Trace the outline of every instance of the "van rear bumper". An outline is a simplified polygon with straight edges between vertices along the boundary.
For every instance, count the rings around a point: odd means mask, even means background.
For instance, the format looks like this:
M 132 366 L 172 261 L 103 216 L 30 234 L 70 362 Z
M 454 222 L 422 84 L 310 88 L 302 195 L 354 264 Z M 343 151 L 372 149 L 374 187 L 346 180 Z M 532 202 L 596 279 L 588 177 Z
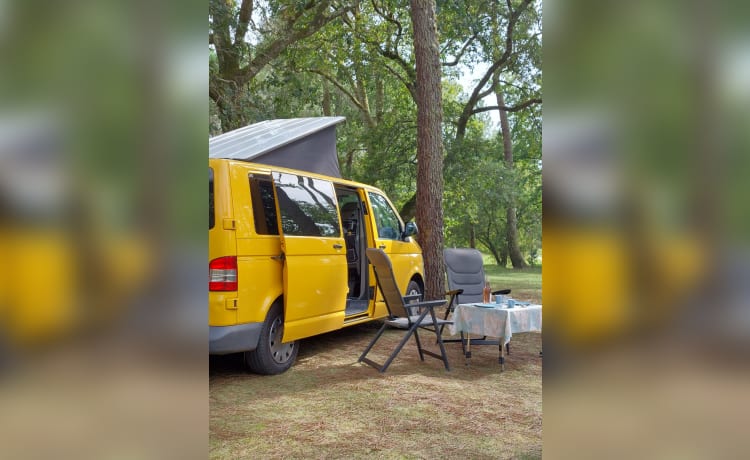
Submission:
M 227 326 L 209 326 L 209 354 L 227 354 L 231 353 L 256 350 L 263 323 L 248 323 L 239 325 Z

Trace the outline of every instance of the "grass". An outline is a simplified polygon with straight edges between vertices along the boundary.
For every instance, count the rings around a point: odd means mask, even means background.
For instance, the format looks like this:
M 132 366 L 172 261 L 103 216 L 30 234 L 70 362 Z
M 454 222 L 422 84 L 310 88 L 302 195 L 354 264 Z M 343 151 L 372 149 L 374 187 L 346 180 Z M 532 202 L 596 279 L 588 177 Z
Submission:
M 512 289 L 511 296 L 520 300 L 531 301 L 538 303 L 542 303 L 541 292 L 541 267 L 531 267 L 523 269 L 512 269 L 486 264 L 484 268 L 486 276 L 489 278 L 492 289 L 497 290 L 507 288 Z
M 473 347 L 471 365 L 466 365 L 459 343 L 446 344 L 452 369 L 446 373 L 441 361 L 427 357 L 420 363 L 413 340 L 407 344 L 385 374 L 357 362 L 357 358 L 380 324 L 374 322 L 303 340 L 297 362 L 287 373 L 276 376 L 260 376 L 246 373 L 240 355 L 212 356 L 210 362 L 210 454 L 212 458 L 345 458 L 409 459 L 414 458 L 541 458 L 542 432 L 541 334 L 519 334 L 514 336 L 503 373 L 497 364 L 498 348 L 493 346 Z M 528 299 L 541 296 L 532 286 L 540 286 L 540 272 L 491 271 L 488 266 L 493 287 L 503 285 L 529 293 Z M 377 360 L 383 360 L 402 336 L 402 332 L 393 330 L 386 333 L 371 354 Z M 438 349 L 425 333 L 423 342 L 429 349 Z

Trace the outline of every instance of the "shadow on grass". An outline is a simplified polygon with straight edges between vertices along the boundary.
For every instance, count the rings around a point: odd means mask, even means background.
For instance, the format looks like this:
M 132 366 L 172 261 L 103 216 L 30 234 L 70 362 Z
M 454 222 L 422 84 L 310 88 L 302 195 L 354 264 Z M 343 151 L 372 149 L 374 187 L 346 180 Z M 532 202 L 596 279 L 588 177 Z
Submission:
M 514 380 L 519 373 L 527 377 L 541 377 L 541 338 L 539 334 L 516 334 L 511 343 L 511 354 L 506 357 L 505 372 L 501 371 L 498 361 L 499 351 L 497 345 L 472 345 L 472 358 L 469 365 L 462 354 L 461 343 L 445 343 L 452 371 L 446 371 L 441 360 L 426 356 L 424 361 L 420 361 L 414 337 L 410 339 L 384 374 L 365 364 L 356 362 L 361 353 L 380 327 L 380 322 L 376 321 L 316 336 L 301 341 L 299 354 L 296 363 L 285 373 L 274 376 L 264 376 L 252 374 L 246 369 L 242 353 L 210 357 L 209 372 L 211 384 L 236 380 L 251 384 L 276 386 L 281 391 L 308 391 L 311 385 L 381 379 L 392 379 L 415 375 L 446 381 L 467 382 L 490 378 Z M 375 361 L 383 363 L 403 336 L 403 330 L 387 330 L 370 354 Z M 439 348 L 434 339 L 434 335 L 424 332 L 419 334 L 424 348 L 439 353 Z

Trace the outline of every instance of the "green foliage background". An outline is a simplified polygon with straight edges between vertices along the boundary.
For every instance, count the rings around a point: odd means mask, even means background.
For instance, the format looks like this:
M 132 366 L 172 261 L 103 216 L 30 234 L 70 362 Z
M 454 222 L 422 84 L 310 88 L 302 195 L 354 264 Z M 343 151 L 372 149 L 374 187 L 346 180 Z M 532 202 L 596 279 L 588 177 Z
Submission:
M 484 83 L 479 80 L 506 49 L 506 28 L 513 14 L 504 5 L 475 0 L 466 2 L 437 2 L 438 27 L 443 67 L 444 140 L 445 152 L 444 180 L 445 238 L 447 246 L 467 246 L 473 243 L 494 255 L 495 262 L 503 265 L 507 262 L 506 208 L 513 198 L 517 204 L 519 243 L 528 262 L 536 262 L 541 250 L 541 104 L 532 104 L 524 109 L 508 113 L 514 152 L 512 166 L 504 162 L 502 141 L 495 110 L 479 111 L 466 117 L 466 110 L 495 105 L 495 92 L 502 92 L 508 107 L 541 95 L 541 3 L 509 2 L 518 11 L 508 59 Z M 232 90 L 234 118 L 225 119 L 214 98 L 210 98 L 209 132 L 217 135 L 240 118 L 250 123 L 267 119 L 333 115 L 347 117 L 347 122 L 337 128 L 337 146 L 343 177 L 379 186 L 389 195 L 407 220 L 414 217 L 413 200 L 416 189 L 416 107 L 412 96 L 414 63 L 408 2 L 387 0 L 367 2 L 329 2 L 329 12 L 348 9 L 310 35 L 291 43 L 243 86 Z M 232 48 L 248 69 L 274 43 L 292 36 L 296 26 L 278 27 L 289 16 L 279 13 L 293 11 L 299 14 L 298 24 L 310 24 L 313 14 L 308 5 L 289 0 L 255 4 L 254 20 L 242 46 Z M 210 79 L 215 82 L 234 77 L 221 70 L 215 45 L 209 45 Z M 210 15 L 210 27 L 226 22 L 237 25 L 241 2 L 228 2 L 234 9 L 230 16 Z M 486 97 L 471 101 L 471 94 L 476 86 Z

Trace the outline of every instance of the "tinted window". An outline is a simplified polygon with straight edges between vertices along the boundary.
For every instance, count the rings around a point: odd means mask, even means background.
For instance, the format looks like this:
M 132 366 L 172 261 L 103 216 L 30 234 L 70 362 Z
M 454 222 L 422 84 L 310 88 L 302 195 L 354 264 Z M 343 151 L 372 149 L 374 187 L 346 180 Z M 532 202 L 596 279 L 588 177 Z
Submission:
M 275 173 L 282 228 L 284 235 L 309 236 L 340 237 L 340 231 L 336 200 L 333 185 L 327 181 L 283 173 Z
M 272 235 L 279 235 L 273 188 L 273 184 L 270 176 L 256 176 L 250 175 L 250 182 L 251 192 L 255 229 L 257 234 Z
M 372 208 L 376 223 L 379 238 L 384 239 L 399 239 L 402 231 L 401 224 L 397 214 L 392 208 L 383 196 L 370 192 L 369 195 Z
M 214 197 L 214 173 L 212 168 L 209 168 L 209 229 L 214 228 L 215 224 Z

